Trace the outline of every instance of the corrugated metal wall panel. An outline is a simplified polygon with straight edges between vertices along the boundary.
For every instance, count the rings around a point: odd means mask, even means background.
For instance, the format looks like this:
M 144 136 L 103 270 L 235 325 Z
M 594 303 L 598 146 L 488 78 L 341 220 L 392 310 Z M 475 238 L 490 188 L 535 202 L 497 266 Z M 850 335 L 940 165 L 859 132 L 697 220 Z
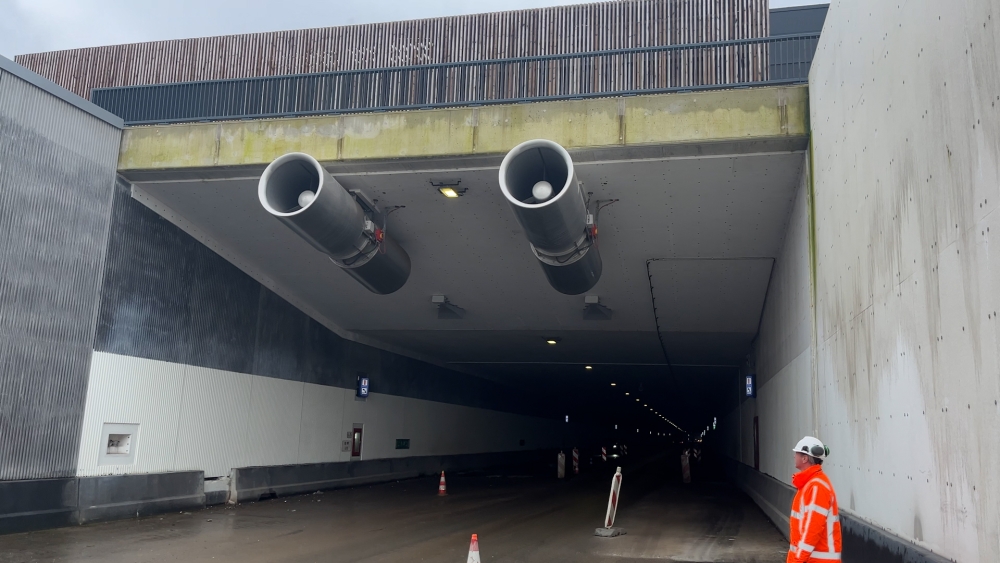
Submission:
M 162 404 L 157 408 L 180 409 L 180 414 L 174 470 L 203 470 L 206 477 L 228 476 L 231 468 L 246 466 L 249 460 L 245 447 L 249 436 L 248 425 L 250 417 L 252 376 L 220 370 L 182 365 L 185 372 L 185 383 L 181 404 Z
M 248 465 L 279 465 L 297 463 L 299 458 L 300 429 L 302 422 L 304 383 L 266 377 L 253 377 L 252 382 L 247 438 L 245 445 L 245 453 Z M 311 428 L 312 432 L 324 430 Z
M 506 12 L 348 26 L 142 43 L 23 55 L 16 58 L 18 63 L 89 99 L 92 88 L 308 73 L 493 59 L 760 37 L 768 36 L 768 0 L 626 0 Z M 711 68 L 689 55 L 661 63 L 681 72 L 682 67 Z M 502 77 L 476 77 L 489 85 Z
M 346 438 L 346 430 L 343 426 L 343 405 L 346 397 L 350 396 L 353 401 L 353 392 L 340 388 L 305 383 L 303 397 L 298 449 L 299 453 L 299 463 L 316 463 L 328 461 L 348 461 L 351 454 L 341 452 L 341 441 Z
M 78 475 L 86 476 L 131 473 L 135 472 L 150 473 L 174 471 L 175 454 L 178 441 L 178 426 L 181 413 L 180 407 L 185 381 L 184 365 L 95 352 L 92 358 L 78 464 Z M 129 466 L 111 465 L 99 465 L 99 455 L 105 445 L 103 441 L 103 427 L 105 423 L 118 424 L 139 424 L 138 435 L 133 437 L 131 446 L 135 448 L 135 462 Z
M 76 468 L 97 305 L 121 131 L 10 73 L 0 70 L 0 242 L 0 369 L 0 480 L 73 476 Z

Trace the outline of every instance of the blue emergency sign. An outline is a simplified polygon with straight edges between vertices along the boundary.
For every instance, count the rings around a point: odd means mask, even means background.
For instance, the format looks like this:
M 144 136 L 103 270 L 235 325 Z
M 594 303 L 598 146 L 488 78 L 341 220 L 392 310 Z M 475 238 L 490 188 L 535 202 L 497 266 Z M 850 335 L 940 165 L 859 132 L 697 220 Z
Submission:
M 358 376 L 357 385 L 356 396 L 362 398 L 366 398 L 369 393 L 369 378 L 366 376 Z
M 756 374 L 750 374 L 745 377 L 746 397 L 756 398 Z

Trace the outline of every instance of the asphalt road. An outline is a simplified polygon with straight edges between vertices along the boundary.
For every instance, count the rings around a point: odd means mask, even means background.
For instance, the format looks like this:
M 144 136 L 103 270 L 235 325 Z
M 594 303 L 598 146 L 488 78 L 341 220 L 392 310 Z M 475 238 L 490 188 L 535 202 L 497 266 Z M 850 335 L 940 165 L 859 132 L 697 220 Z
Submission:
M 626 529 L 627 535 L 613 538 L 594 537 L 594 529 L 602 523 L 608 498 L 609 476 L 592 474 L 569 482 L 524 473 L 450 475 L 448 497 L 437 497 L 437 478 L 425 478 L 196 511 L 5 536 L 0 536 L 0 562 L 150 562 L 203 561 L 245 563 L 264 562 L 465 562 L 471 533 L 479 534 L 482 562 L 626 562 L 656 559 L 671 561 L 780 563 L 786 559 L 787 543 L 756 506 L 741 493 L 724 483 L 679 484 L 671 466 L 655 462 L 624 476 L 616 526 Z

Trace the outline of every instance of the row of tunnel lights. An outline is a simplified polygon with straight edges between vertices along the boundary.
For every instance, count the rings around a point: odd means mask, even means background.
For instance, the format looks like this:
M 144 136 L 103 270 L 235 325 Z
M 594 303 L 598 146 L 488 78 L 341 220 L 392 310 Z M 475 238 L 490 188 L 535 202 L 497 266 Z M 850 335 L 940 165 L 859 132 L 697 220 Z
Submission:
M 687 432 L 653 408 L 648 406 L 648 404 L 644 403 L 643 407 L 647 408 L 657 416 L 681 432 L 687 434 Z M 554 346 L 561 340 L 558 338 L 546 338 L 546 344 Z M 592 371 L 594 366 L 589 365 L 585 365 L 585 370 Z M 609 384 L 613 387 L 618 386 L 614 381 Z M 635 402 L 641 402 L 641 399 L 637 398 L 636 397 Z M 629 396 L 630 392 L 625 392 L 625 396 Z M 660 432 L 658 435 L 662 435 Z M 567 423 L 568 421 L 568 415 L 567 418 Z
M 684 430 L 666 417 L 657 411 L 653 407 L 649 407 L 648 403 L 643 403 L 643 407 L 649 409 L 649 411 L 681 432 L 687 434 Z M 585 370 L 591 371 L 594 367 L 590 365 L 585 365 Z M 609 386 L 615 387 L 617 386 L 616 382 L 611 382 Z M 624 396 L 630 396 L 630 392 L 625 391 Z M 635 398 L 635 402 L 642 402 L 640 398 Z M 553 345 L 555 343 L 550 341 Z

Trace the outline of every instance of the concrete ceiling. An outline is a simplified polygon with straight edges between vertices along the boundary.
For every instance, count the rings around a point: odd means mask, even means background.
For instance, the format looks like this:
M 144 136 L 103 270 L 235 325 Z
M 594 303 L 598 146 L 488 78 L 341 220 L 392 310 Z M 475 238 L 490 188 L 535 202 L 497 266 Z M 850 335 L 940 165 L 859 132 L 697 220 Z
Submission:
M 426 160 L 410 169 L 397 163 L 385 173 L 376 164 L 364 169 L 329 169 L 346 188 L 367 190 L 384 209 L 403 205 L 389 216 L 388 231 L 408 252 L 413 263 L 411 278 L 400 291 L 384 297 L 370 293 L 260 208 L 254 175 L 135 183 L 136 197 L 227 257 L 232 262 L 325 322 L 392 348 L 500 378 L 504 366 L 560 364 L 663 364 L 665 347 L 674 365 L 738 365 L 748 350 L 758 324 L 774 257 L 778 254 L 803 162 L 801 151 L 659 159 L 605 160 L 590 154 L 576 168 L 586 190 L 599 200 L 619 199 L 601 212 L 598 225 L 605 273 L 591 293 L 614 311 L 612 320 L 583 320 L 583 296 L 560 295 L 548 285 L 496 183 L 500 157 L 470 163 L 450 162 L 442 171 Z M 439 320 L 430 297 L 442 293 L 467 312 L 462 320 Z M 430 182 L 460 177 L 466 195 L 457 199 L 444 199 Z M 544 344 L 547 337 L 562 338 L 557 347 Z

